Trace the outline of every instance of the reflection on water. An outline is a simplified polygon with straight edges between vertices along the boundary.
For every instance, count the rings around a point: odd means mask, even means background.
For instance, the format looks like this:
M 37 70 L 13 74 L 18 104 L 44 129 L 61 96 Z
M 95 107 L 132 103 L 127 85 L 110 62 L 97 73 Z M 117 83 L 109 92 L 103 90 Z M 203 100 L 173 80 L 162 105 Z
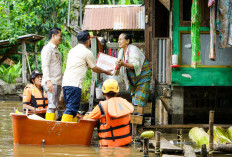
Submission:
M 60 147 L 54 146 L 45 146 L 45 148 L 43 148 L 39 146 L 17 145 L 15 146 L 14 147 L 14 157 L 31 157 L 31 156 L 35 157 L 39 156 L 39 157 L 43 156 L 44 157 L 50 157 L 67 156 L 71 156 L 75 157 L 76 156 L 81 157 L 85 156 L 92 157 L 98 157 L 102 156 L 111 157 L 116 157 L 121 156 L 119 157 L 138 156 L 142 156 L 142 153 L 138 152 L 135 148 L 105 148 L 91 147 L 71 146 L 58 146 Z
M 0 102 L 0 123 L 1 121 L 0 128 L 0 157 L 8 157 L 6 156 L 13 157 L 38 157 L 36 156 L 42 157 L 46 157 L 69 156 L 87 156 L 92 157 L 105 156 L 114 157 L 118 156 L 122 157 L 133 156 L 142 156 L 142 153 L 137 151 L 137 148 L 101 148 L 90 146 L 92 147 L 74 146 L 45 146 L 45 148 L 40 147 L 42 146 L 20 145 L 15 145 L 14 147 L 13 141 L 13 137 L 12 124 L 10 114 L 12 112 L 14 112 L 14 107 L 19 108 L 17 109 L 22 110 L 22 103 L 20 102 Z

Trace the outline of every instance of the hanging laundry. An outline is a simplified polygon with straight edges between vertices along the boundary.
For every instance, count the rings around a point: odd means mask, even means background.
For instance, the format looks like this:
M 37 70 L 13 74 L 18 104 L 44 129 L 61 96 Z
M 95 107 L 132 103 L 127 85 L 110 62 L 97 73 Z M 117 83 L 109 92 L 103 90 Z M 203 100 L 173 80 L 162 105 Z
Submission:
M 213 3 L 214 5 L 215 1 L 216 0 L 209 0 L 208 3 L 208 7 L 211 7 Z
M 108 51 L 108 55 L 111 56 L 111 48 L 109 48 Z
M 210 46 L 209 59 L 214 60 L 216 59 L 216 13 L 215 15 L 216 9 L 216 4 L 215 0 L 210 0 L 208 1 L 208 5 L 210 8 Z
M 191 18 L 191 36 L 192 54 L 192 60 L 191 67 L 196 68 L 200 66 L 201 64 L 200 44 L 200 29 L 201 17 L 201 13 L 200 0 L 194 0 L 192 1 Z
M 228 42 L 229 42 L 230 38 L 230 34 L 232 34 L 230 30 L 231 11 L 231 0 L 218 0 L 217 19 L 217 28 L 219 31 L 219 48 L 224 48 L 231 47 Z
M 232 46 L 232 3 L 230 0 L 231 5 L 230 3 L 230 21 L 229 34 L 228 44 Z
M 118 57 L 116 55 L 116 52 L 117 54 L 116 49 L 114 49 L 114 57 Z

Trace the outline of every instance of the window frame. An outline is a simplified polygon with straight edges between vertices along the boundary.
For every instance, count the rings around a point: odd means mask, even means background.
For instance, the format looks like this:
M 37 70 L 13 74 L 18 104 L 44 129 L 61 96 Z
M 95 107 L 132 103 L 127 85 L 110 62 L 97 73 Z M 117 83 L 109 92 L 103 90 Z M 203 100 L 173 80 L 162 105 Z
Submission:
M 208 5 L 208 0 L 202 0 L 201 3 L 201 22 L 200 26 L 203 27 L 209 27 L 209 19 L 210 21 L 209 13 L 210 15 Z M 183 18 L 183 1 L 185 0 L 179 0 L 179 26 L 187 27 L 191 27 L 191 21 L 184 21 Z

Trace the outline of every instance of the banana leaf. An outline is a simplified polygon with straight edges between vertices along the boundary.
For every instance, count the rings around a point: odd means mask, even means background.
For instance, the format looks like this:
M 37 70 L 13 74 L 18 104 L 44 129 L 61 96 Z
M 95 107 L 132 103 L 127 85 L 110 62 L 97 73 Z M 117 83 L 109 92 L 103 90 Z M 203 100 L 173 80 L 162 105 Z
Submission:
M 222 127 L 218 126 L 214 126 L 213 130 L 214 132 L 214 144 L 230 143 L 232 143 L 232 141 L 230 139 L 228 134 Z
M 193 128 L 189 131 L 189 138 L 195 142 L 197 143 L 195 144 L 199 147 L 200 147 L 204 144 L 206 144 L 207 148 L 209 144 L 209 135 L 205 132 L 206 131 L 202 128 L 195 127 Z
M 228 128 L 227 131 L 229 139 L 232 141 L 232 126 Z

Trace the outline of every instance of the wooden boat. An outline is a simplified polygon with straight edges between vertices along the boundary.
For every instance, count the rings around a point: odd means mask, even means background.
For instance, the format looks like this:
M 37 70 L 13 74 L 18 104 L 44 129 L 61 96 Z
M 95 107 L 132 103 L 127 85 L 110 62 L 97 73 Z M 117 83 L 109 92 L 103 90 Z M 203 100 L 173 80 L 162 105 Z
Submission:
M 15 144 L 24 144 L 39 145 L 43 144 L 48 145 L 81 145 L 88 146 L 91 144 L 91 140 L 93 131 L 95 125 L 95 121 L 93 120 L 81 120 L 78 122 L 64 122 L 58 121 L 38 120 L 30 119 L 24 114 L 19 114 L 11 113 L 13 129 L 14 143 Z

